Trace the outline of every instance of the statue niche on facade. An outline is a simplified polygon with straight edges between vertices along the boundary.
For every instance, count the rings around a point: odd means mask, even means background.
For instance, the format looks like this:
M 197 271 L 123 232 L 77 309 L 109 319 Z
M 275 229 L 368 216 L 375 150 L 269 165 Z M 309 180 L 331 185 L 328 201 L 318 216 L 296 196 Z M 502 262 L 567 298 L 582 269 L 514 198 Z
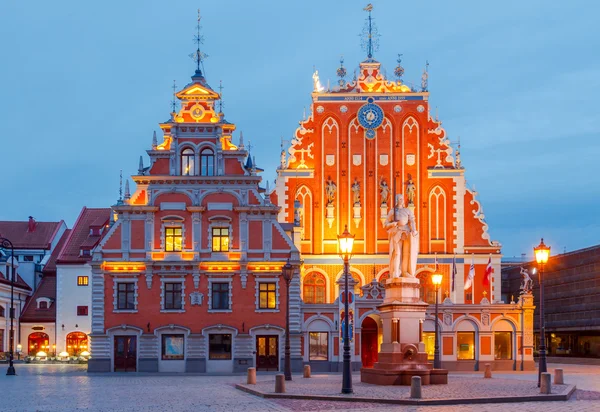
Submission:
M 389 266 L 390 278 L 407 277 L 414 278 L 416 273 L 419 240 L 415 222 L 415 217 L 413 211 L 404 206 L 404 196 L 401 194 L 396 194 L 394 209 L 388 213 L 384 226 L 388 232 L 389 246 Z
M 408 180 L 406 188 L 407 198 L 408 202 L 408 206 L 414 206 L 415 195 L 416 191 L 416 187 L 412 179 L 412 178 L 411 174 L 408 174 Z
M 327 200 L 327 205 L 333 205 L 335 199 L 335 195 L 337 188 L 336 184 L 332 181 L 330 177 L 328 177 L 328 179 L 326 183 L 325 188 Z

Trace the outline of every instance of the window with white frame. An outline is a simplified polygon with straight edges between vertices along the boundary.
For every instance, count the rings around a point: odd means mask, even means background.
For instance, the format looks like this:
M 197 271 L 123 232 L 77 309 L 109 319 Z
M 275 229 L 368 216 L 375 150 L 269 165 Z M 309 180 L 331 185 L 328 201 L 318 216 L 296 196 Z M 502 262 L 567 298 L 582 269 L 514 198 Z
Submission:
M 232 302 L 232 289 L 231 278 L 209 278 L 208 299 L 208 308 L 209 312 L 231 312 Z
M 212 252 L 225 252 L 229 251 L 229 227 L 218 226 L 216 227 L 212 227 Z
M 161 311 L 184 311 L 185 301 L 185 287 L 183 278 L 172 279 L 168 278 L 161 278 Z
M 266 278 L 257 278 L 255 286 L 256 308 L 257 311 L 263 311 L 274 312 L 279 310 L 279 299 L 280 295 L 278 278 Z
M 138 296 L 138 290 L 137 279 L 115 279 L 113 285 L 113 303 L 114 311 L 119 312 L 137 312 Z
M 185 148 L 181 153 L 181 176 L 191 176 L 195 174 L 195 154 L 193 149 L 189 148 Z
M 214 176 L 214 154 L 213 150 L 208 148 L 203 148 L 200 153 L 200 176 Z
M 182 251 L 182 245 L 183 241 L 182 228 L 179 226 L 165 226 L 165 252 L 177 252 Z

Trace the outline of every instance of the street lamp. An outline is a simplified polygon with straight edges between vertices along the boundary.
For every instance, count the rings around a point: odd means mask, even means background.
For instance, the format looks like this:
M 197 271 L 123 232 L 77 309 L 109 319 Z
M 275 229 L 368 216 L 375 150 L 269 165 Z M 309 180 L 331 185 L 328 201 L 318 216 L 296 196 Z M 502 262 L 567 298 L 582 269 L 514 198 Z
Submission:
M 10 316 L 10 324 L 9 365 L 6 375 L 11 376 L 17 375 L 13 364 L 14 354 L 14 328 L 13 324 L 14 320 L 14 290 L 15 268 L 15 260 L 14 247 L 11 241 L 5 238 L 0 238 L 0 247 L 5 248 L 3 249 L 10 248 L 11 250 L 11 275 L 10 279 L 11 283 L 11 291 Z M 8 275 L 8 262 L 7 264 L 7 277 Z
M 439 342 L 438 319 L 438 301 L 439 289 L 442 281 L 443 275 L 435 272 L 432 276 L 432 282 L 435 288 L 435 335 L 434 358 L 434 369 L 441 369 L 441 363 L 439 347 Z
M 545 333 L 544 308 L 543 272 L 544 266 L 548 261 L 550 253 L 550 246 L 545 245 L 542 238 L 540 244 L 536 247 L 534 247 L 534 253 L 536 261 L 539 266 L 539 276 L 540 298 L 540 337 L 539 356 L 538 387 L 540 387 L 541 378 L 541 374 L 547 372 L 546 354 Z
M 352 254 L 354 235 L 349 233 L 346 224 L 345 230 L 338 238 L 340 253 L 344 263 L 344 275 L 345 279 L 344 284 L 344 323 L 343 338 L 344 342 L 343 349 L 343 372 L 342 393 L 346 394 L 353 393 L 352 385 L 351 366 L 350 341 L 349 330 L 349 293 L 348 289 L 349 285 L 348 281 L 349 273 L 349 260 Z
M 284 370 L 285 380 L 290 381 L 292 380 L 291 369 L 291 353 L 290 342 L 289 319 L 290 318 L 289 311 L 290 307 L 289 298 L 289 290 L 291 281 L 293 277 L 294 272 L 294 268 L 290 263 L 288 258 L 287 262 L 282 268 L 282 275 L 287 284 L 286 293 L 287 298 L 286 301 L 286 322 L 285 351 Z

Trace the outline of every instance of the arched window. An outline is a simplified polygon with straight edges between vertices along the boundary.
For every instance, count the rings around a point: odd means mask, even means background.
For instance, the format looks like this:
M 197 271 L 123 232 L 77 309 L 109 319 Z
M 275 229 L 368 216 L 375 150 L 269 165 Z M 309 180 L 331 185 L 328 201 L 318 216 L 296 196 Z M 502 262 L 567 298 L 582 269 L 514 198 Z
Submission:
M 303 299 L 305 303 L 313 304 L 326 303 L 326 281 L 325 277 L 321 274 L 316 272 L 312 272 L 305 276 L 303 284 Z
M 71 356 L 80 354 L 83 352 L 88 350 L 88 338 L 86 334 L 81 332 L 71 332 L 66 337 L 67 351 Z
M 201 176 L 214 176 L 214 153 L 211 149 L 205 148 L 200 153 L 201 172 Z
M 195 155 L 193 150 L 189 148 L 185 148 L 181 153 L 181 175 L 186 176 L 190 176 L 195 174 L 195 161 L 194 157 Z
M 41 351 L 45 352 L 49 352 L 50 345 L 49 344 L 49 337 L 46 333 L 40 332 L 35 332 L 30 334 L 28 338 L 28 352 L 30 356 L 34 356 Z

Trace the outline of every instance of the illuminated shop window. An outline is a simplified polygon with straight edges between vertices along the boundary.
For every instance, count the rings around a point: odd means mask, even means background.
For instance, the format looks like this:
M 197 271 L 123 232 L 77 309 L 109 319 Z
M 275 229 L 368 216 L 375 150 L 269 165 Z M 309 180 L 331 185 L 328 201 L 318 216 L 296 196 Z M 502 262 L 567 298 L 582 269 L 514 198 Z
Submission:
M 512 332 L 494 332 L 494 351 L 495 359 L 508 360 L 512 359 Z
M 184 360 L 185 339 L 183 334 L 162 334 L 162 341 L 161 356 L 162 360 Z
M 457 332 L 457 360 L 475 360 L 475 332 Z
M 309 332 L 309 361 L 328 361 L 328 332 Z
M 223 227 L 212 227 L 212 252 L 225 252 L 229 251 L 229 228 Z
M 423 332 L 423 341 L 425 346 L 425 350 L 427 354 L 428 360 L 433 360 L 434 358 L 435 340 L 435 333 L 431 332 Z
M 214 153 L 211 149 L 205 148 L 200 153 L 201 176 L 214 176 Z
M 182 227 L 165 227 L 165 251 L 170 252 L 175 252 L 182 251 Z
M 190 176 L 195 174 L 195 159 L 194 161 L 195 154 L 193 150 L 189 148 L 187 148 L 182 151 L 181 156 L 181 175 L 185 176 L 190 174 Z
M 276 309 L 276 283 L 266 283 L 262 282 L 264 283 L 259 283 L 259 309 Z

